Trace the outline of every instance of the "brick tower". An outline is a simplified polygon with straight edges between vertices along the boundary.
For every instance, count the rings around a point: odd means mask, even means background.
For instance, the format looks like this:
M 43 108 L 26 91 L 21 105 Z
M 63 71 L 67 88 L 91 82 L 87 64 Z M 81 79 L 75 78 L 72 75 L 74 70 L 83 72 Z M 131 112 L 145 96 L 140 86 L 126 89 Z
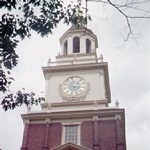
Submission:
M 61 52 L 56 58 L 56 62 L 53 62 L 49 59 L 47 66 L 42 68 L 45 79 L 45 102 L 41 104 L 42 111 L 38 112 L 30 112 L 22 115 L 23 120 L 25 125 L 21 150 L 126 150 L 125 133 L 125 124 L 124 109 L 120 109 L 117 105 L 114 107 L 109 107 L 109 103 L 111 103 L 111 98 L 109 82 L 108 66 L 107 62 L 103 62 L 102 56 L 98 57 L 97 56 L 96 50 L 98 46 L 97 37 L 91 30 L 83 26 L 78 28 L 72 26 L 60 37 Z

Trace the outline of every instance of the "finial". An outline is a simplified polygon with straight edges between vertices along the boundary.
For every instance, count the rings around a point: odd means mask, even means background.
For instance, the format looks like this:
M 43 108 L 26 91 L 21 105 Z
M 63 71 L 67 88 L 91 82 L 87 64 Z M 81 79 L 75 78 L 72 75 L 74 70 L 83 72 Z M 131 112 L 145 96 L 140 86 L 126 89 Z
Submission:
M 115 103 L 116 108 L 119 108 L 119 103 L 117 99 Z
M 94 104 L 93 107 L 94 105 L 94 109 L 99 109 L 97 107 L 98 105 L 96 99 L 93 104 Z
M 104 55 L 100 54 L 100 62 L 103 62 L 103 56 Z
M 47 63 L 48 66 L 50 66 L 51 60 L 50 56 Z
M 31 107 L 29 105 L 27 108 L 27 112 L 30 113 L 31 111 Z

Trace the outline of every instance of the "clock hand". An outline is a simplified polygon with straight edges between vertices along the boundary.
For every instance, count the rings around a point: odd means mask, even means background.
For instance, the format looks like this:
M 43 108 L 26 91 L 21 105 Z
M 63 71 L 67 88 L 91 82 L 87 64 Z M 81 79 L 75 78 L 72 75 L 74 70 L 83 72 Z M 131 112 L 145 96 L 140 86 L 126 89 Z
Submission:
M 80 87 L 80 85 L 74 85 L 74 87 Z
M 81 86 L 80 85 L 78 79 L 76 77 L 75 83 L 74 81 L 73 87 Z M 77 83 L 78 83 L 78 84 L 77 85 Z

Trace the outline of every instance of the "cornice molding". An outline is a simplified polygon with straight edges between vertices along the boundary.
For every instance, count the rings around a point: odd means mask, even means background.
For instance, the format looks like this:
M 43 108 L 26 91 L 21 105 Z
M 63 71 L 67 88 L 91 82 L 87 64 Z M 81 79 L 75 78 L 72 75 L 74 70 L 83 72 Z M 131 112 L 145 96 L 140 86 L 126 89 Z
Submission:
M 48 118 L 52 121 L 51 122 L 58 120 L 75 119 L 82 119 L 91 118 L 91 120 L 93 120 L 93 116 L 97 116 L 99 119 L 100 120 L 110 120 L 110 118 L 114 118 L 114 120 L 116 119 L 116 115 L 119 116 L 121 116 L 122 121 L 124 121 L 125 120 L 124 115 L 124 109 L 120 109 L 108 108 L 107 109 L 91 110 L 83 110 L 67 111 L 51 112 L 47 112 L 41 111 L 43 112 L 33 112 L 29 114 L 23 114 L 21 115 L 24 122 L 27 120 L 29 120 L 32 124 L 34 120 L 36 124 L 39 121 L 43 121 L 43 123 L 47 122 L 45 121 L 44 120 L 47 120 Z
M 81 106 L 84 105 L 82 106 L 90 105 L 94 105 L 95 103 L 98 104 L 107 104 L 108 102 L 108 100 L 92 100 L 90 101 L 70 101 L 64 102 L 50 103 L 43 103 L 42 102 L 41 107 L 55 107 L 70 106 Z
M 51 66 L 42 67 L 42 68 L 44 75 L 48 74 L 49 73 L 54 73 L 61 72 L 72 71 L 87 70 L 92 70 L 104 68 L 106 70 L 108 70 L 108 64 L 107 62 L 104 62 L 100 63 L 93 63 L 79 64 L 67 65 Z

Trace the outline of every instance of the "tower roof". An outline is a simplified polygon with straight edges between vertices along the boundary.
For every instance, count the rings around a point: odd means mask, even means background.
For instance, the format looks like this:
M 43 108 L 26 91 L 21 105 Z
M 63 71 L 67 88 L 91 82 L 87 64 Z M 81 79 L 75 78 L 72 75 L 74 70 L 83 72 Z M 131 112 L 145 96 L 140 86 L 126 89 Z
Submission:
M 93 31 L 84 26 L 80 26 L 78 27 L 74 25 L 72 25 L 60 38 L 59 40 L 61 41 L 66 37 L 67 37 L 68 34 L 78 33 L 82 33 L 92 36 L 95 40 L 96 49 L 98 46 L 97 36 L 92 32 Z

